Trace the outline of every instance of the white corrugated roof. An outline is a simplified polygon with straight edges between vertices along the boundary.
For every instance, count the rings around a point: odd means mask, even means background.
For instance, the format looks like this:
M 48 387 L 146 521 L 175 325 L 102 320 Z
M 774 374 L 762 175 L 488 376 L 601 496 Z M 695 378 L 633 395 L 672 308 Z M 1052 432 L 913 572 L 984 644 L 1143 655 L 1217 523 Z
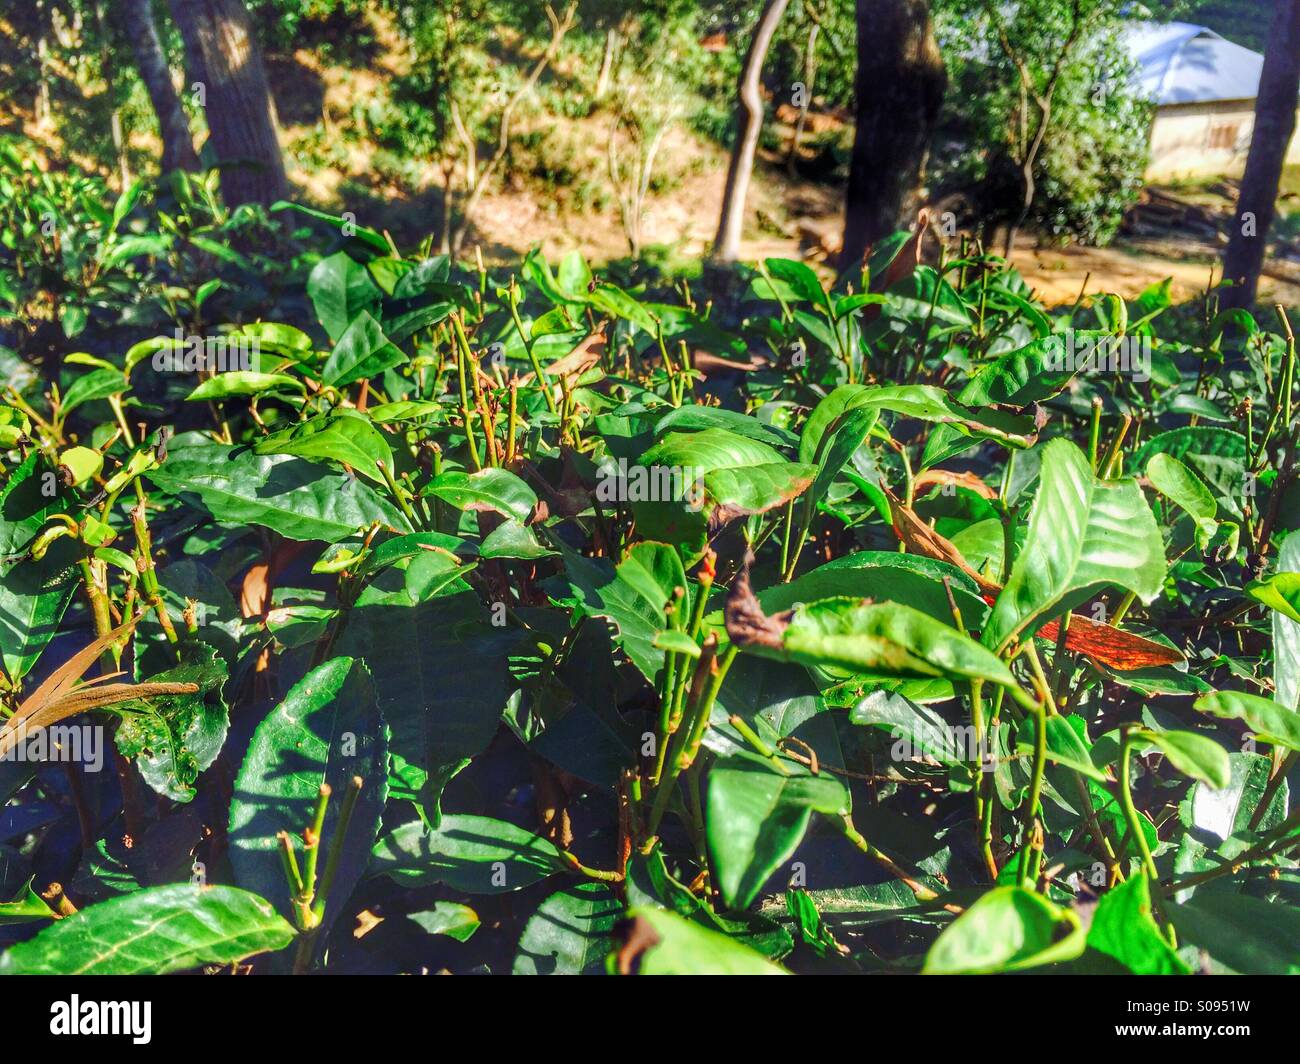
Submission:
M 1180 22 L 1166 23 L 1134 23 L 1125 33 L 1125 43 L 1139 67 L 1136 78 L 1139 89 L 1157 104 L 1203 103 L 1231 100 L 1253 100 L 1257 93 L 1264 56 L 1227 40 L 1205 27 Z

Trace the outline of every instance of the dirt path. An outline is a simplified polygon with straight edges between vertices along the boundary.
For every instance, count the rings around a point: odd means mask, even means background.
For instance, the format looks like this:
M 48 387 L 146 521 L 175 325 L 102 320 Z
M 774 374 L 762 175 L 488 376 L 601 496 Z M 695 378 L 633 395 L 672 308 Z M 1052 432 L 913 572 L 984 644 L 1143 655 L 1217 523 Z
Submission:
M 1169 277 L 1173 277 L 1172 296 L 1174 303 L 1196 298 L 1205 290 L 1213 268 L 1216 280 L 1222 268 L 1211 250 L 1188 243 L 1193 254 L 1186 258 L 1174 254 L 1156 255 L 1141 246 L 1131 246 L 1121 243 L 1108 248 L 1072 247 L 1061 249 L 1019 249 L 1013 255 L 1013 262 L 1046 304 L 1055 305 L 1073 303 L 1086 281 L 1088 293 L 1114 292 L 1130 300 L 1148 286 Z M 1260 301 L 1264 303 L 1276 301 L 1289 306 L 1300 304 L 1300 286 L 1265 276 L 1260 283 Z

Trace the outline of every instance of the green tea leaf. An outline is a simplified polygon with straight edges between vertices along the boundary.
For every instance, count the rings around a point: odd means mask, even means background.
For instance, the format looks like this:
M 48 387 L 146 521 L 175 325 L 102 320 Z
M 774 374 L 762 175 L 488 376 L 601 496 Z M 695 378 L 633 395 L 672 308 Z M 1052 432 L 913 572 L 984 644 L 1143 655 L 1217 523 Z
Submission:
M 1175 458 L 1165 453 L 1152 454 L 1147 466 L 1147 477 L 1155 488 L 1185 511 L 1192 519 L 1198 531 L 1198 542 L 1202 550 L 1206 549 L 1218 524 L 1216 520 L 1217 508 L 1213 495 L 1201 480 L 1189 469 Z
M 59 915 L 52 910 L 42 897 L 33 890 L 30 879 L 15 898 L 7 902 L 0 902 L 0 926 L 58 919 Z
M 1096 906 L 1087 935 L 1087 948 L 1106 955 L 1135 975 L 1185 975 L 1191 972 L 1165 940 L 1153 917 L 1149 881 L 1145 873 L 1139 872 L 1104 893 Z
M 400 511 L 355 478 L 327 471 L 319 465 L 288 455 L 261 456 L 248 448 L 175 440 L 163 465 L 147 475 L 157 486 L 174 495 L 193 495 L 219 521 L 263 525 L 290 539 L 335 542 L 358 533 L 375 521 L 402 532 L 410 529 Z
M 338 342 L 353 321 L 366 310 L 376 305 L 381 297 L 380 289 L 375 285 L 366 269 L 343 252 L 338 252 L 317 262 L 307 280 L 306 289 L 315 309 L 317 317 L 332 341 Z
M 337 338 L 336 344 L 321 370 L 322 380 L 340 390 L 353 382 L 376 376 L 384 371 L 407 362 L 408 357 L 386 337 L 380 324 L 364 309 L 350 323 L 344 333 Z
M 39 561 L 25 556 L 28 548 L 52 515 L 71 505 L 55 471 L 46 467 L 40 455 L 34 451 L 0 485 L 0 654 L 6 673 L 19 680 L 30 670 L 57 631 L 65 611 L 79 582 L 76 568 L 77 549 L 69 538 L 57 539 Z
M 1264 579 L 1251 581 L 1244 590 L 1247 596 L 1271 608 L 1292 621 L 1300 623 L 1300 572 L 1278 572 Z
M 597 882 L 585 882 L 554 893 L 543 902 L 529 919 L 520 939 L 512 970 L 515 975 L 574 975 L 603 973 L 610 946 L 610 934 L 625 910 L 608 886 Z
M 779 651 L 755 650 L 810 665 L 825 665 L 888 676 L 939 677 L 962 680 L 985 679 L 1002 686 L 1015 686 L 1015 680 L 1003 662 L 971 638 L 921 612 L 897 603 L 872 603 L 846 598 L 830 598 L 798 608 L 783 635 Z
M 999 650 L 1052 617 L 1086 601 L 1100 586 L 1117 585 L 1133 592 L 1144 602 L 1151 602 L 1162 588 L 1166 569 L 1161 536 L 1145 499 L 1135 480 L 1103 481 L 1096 478 L 1085 455 L 1070 442 L 1057 438 L 1044 446 L 1039 491 L 1030 514 L 1026 540 L 1013 565 L 1011 575 L 997 600 L 982 638 L 984 645 Z
M 156 697 L 139 703 L 125 703 L 112 708 L 123 719 L 113 736 L 119 752 L 127 759 L 134 760 L 146 783 L 161 796 L 177 802 L 189 802 L 195 797 L 197 776 L 212 765 L 224 744 L 228 728 L 228 711 L 221 694 L 228 673 L 214 646 L 188 640 L 177 647 L 182 663 L 147 678 L 146 682 L 197 684 L 199 690 L 192 694 Z
M 435 478 L 424 490 L 425 495 L 433 494 L 461 510 L 496 512 L 520 522 L 527 522 L 538 502 L 536 494 L 519 476 L 507 470 L 489 467 L 476 472 L 448 471 Z
M 369 870 L 409 887 L 440 883 L 471 894 L 493 894 L 519 890 L 567 868 L 555 847 L 543 838 L 507 822 L 481 816 L 445 814 L 439 829 L 430 831 L 418 820 L 401 826 L 375 843 Z
M 260 953 L 283 949 L 297 937 L 294 928 L 266 901 L 244 890 L 226 886 L 198 887 L 186 884 L 150 888 L 101 902 L 59 921 L 0 956 L 0 975 L 121 975 L 164 974 L 211 964 L 233 964 Z
M 1071 960 L 1084 952 L 1086 935 L 1075 914 L 1022 887 L 1005 886 L 995 888 L 982 896 L 940 935 L 926 955 L 923 974 L 978 974 L 1013 971 Z
M 473 909 L 457 903 L 443 901 L 434 903 L 433 909 L 405 914 L 407 919 L 417 924 L 421 929 L 430 934 L 448 936 L 460 942 L 468 941 L 480 926 L 480 919 Z
M 1198 699 L 1194 704 L 1194 708 L 1222 719 L 1236 719 L 1244 721 L 1260 741 L 1300 751 L 1300 714 L 1284 708 L 1273 700 L 1242 692 L 1214 692 Z
M 364 871 L 387 796 L 387 731 L 377 708 L 373 683 L 364 665 L 350 657 L 337 657 L 315 668 L 294 685 L 282 702 L 257 726 L 235 783 L 228 828 L 230 859 L 238 883 L 269 898 L 283 914 L 291 911 L 277 834 L 288 831 L 297 851 L 300 869 L 304 863 L 301 833 L 310 824 L 322 784 L 332 788 L 322 835 L 322 846 L 335 846 L 340 814 L 353 777 L 361 777 L 362 787 L 340 849 L 337 870 L 325 912 L 324 927 L 331 922 Z
M 1181 940 L 1202 948 L 1214 959 L 1237 973 L 1256 975 L 1300 975 L 1300 912 L 1293 907 L 1234 893 L 1201 892 L 1192 900 L 1180 904 L 1167 902 L 1167 910 Z
M 392 472 L 394 466 L 392 450 L 384 436 L 364 416 L 352 413 L 329 414 L 321 415 L 266 436 L 255 445 L 254 452 L 259 455 L 287 454 L 305 458 L 328 459 L 348 466 L 354 473 L 383 485 L 385 481 L 377 466 L 380 461 Z
M 779 775 L 767 761 L 747 753 L 719 760 L 709 772 L 706 822 L 709 850 L 718 878 L 718 886 L 729 909 L 747 909 L 769 878 L 792 856 L 802 839 L 814 811 L 837 817 L 849 813 L 849 795 L 843 785 L 829 775 L 813 776 L 790 761 L 790 775 Z
M 186 401 L 218 401 L 234 397 L 256 395 L 275 390 L 304 390 L 305 386 L 301 381 L 288 375 L 253 371 L 229 371 L 220 373 L 201 383 L 186 396 Z
M 509 693 L 508 653 L 515 636 L 483 622 L 477 602 L 468 610 L 458 598 L 442 598 L 413 607 L 362 603 L 354 608 L 352 619 L 339 644 L 339 651 L 365 659 L 371 670 L 382 716 L 391 732 L 389 747 L 394 759 L 389 778 L 395 796 L 418 801 L 436 827 L 443 786 L 470 758 L 482 753 L 496 733 Z
M 1228 786 L 1231 776 L 1231 769 L 1227 751 L 1211 738 L 1188 731 L 1171 731 L 1157 732 L 1143 730 L 1139 735 L 1159 748 L 1178 771 L 1218 789 Z
M 667 910 L 641 906 L 630 909 L 627 916 L 634 922 L 642 922 L 651 934 L 643 938 L 644 949 L 634 958 L 628 958 L 630 970 L 642 975 L 782 975 L 788 973 L 752 949 L 719 932 L 710 930 Z

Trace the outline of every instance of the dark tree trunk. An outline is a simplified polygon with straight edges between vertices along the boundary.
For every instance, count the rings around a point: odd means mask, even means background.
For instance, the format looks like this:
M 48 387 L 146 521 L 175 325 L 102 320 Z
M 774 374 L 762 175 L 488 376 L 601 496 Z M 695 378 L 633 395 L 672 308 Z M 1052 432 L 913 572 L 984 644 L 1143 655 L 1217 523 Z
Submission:
M 734 262 L 738 256 L 746 199 L 763 120 L 763 103 L 760 85 L 762 67 L 772 39 L 789 0 L 767 0 L 753 35 L 739 82 L 736 137 L 729 164 L 718 231 L 715 237 L 712 256 L 719 263 Z
M 268 204 L 287 195 L 287 181 L 278 138 L 274 105 L 270 96 L 260 50 L 242 0 L 171 0 L 171 8 L 184 40 L 190 81 L 203 84 L 204 108 L 210 132 L 210 144 L 221 167 L 221 189 L 228 207 L 251 202 Z
M 1278 0 L 1271 27 L 1256 102 L 1254 128 L 1238 200 L 1236 215 L 1224 259 L 1224 280 L 1233 284 L 1222 290 L 1222 306 L 1246 308 L 1254 303 L 1287 150 L 1296 126 L 1297 95 L 1300 90 L 1300 0 Z
M 194 170 L 198 169 L 198 159 L 194 149 L 187 118 L 176 92 L 154 20 L 150 0 L 117 0 L 123 29 L 131 45 L 139 74 L 145 86 L 160 127 L 163 146 L 161 169 L 164 174 L 177 169 Z
M 844 273 L 858 268 L 870 246 L 898 229 L 905 218 L 914 212 L 931 133 L 938 117 L 947 81 L 942 59 L 933 35 L 928 0 L 856 0 L 858 63 L 855 82 L 856 124 L 847 192 L 845 227 L 840 267 Z

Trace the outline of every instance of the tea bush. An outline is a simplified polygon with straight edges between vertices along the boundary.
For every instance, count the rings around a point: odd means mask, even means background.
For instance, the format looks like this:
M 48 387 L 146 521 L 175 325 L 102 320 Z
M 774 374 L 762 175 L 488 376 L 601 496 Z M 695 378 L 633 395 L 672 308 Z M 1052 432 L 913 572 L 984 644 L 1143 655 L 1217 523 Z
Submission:
M 83 195 L 52 205 L 61 233 L 75 220 L 85 243 L 45 244 L 39 278 L 12 242 L 0 261 L 1 293 L 15 316 L 57 289 L 58 365 L 36 374 L 10 349 L 0 423 L 1 972 L 161 972 L 245 964 L 262 971 L 754 972 L 1280 972 L 1300 967 L 1294 888 L 1300 821 L 1289 800 L 1300 744 L 1300 494 L 1296 489 L 1295 341 L 1286 318 L 1170 308 L 1167 283 L 1130 302 L 1104 293 L 1049 312 L 1007 263 L 964 246 L 922 265 L 916 237 L 898 233 L 848 286 L 829 291 L 806 264 L 769 258 L 728 297 L 612 284 L 575 255 L 472 270 L 344 219 L 278 209 L 229 216 L 188 183 L 173 208 L 129 192 L 113 206 Z M 39 217 L 18 231 L 39 244 Z

